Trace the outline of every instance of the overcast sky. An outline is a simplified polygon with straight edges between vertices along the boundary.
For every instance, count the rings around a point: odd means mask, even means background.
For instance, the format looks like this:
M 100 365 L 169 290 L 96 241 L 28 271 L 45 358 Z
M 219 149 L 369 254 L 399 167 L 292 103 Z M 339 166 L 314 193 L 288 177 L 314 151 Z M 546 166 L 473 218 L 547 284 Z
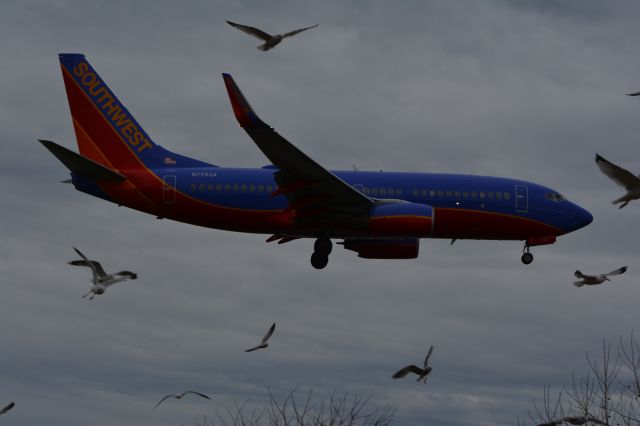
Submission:
M 548 383 L 558 387 L 569 383 L 571 371 L 585 371 L 584 350 L 597 350 L 603 337 L 614 338 L 638 326 L 639 274 L 637 239 L 640 202 L 619 210 L 609 203 L 623 192 L 598 171 L 593 160 L 596 152 L 634 172 L 640 171 L 640 103 L 623 94 L 640 89 L 639 3 L 624 1 L 369 1 L 224 1 L 14 1 L 0 3 L 0 201 L 1 205 L 0 404 L 16 401 L 16 409 L 0 419 L 2 424 L 93 425 L 181 425 L 248 400 L 253 408 L 268 403 L 267 387 L 280 397 L 295 387 L 324 398 L 332 390 L 370 396 L 372 406 L 392 405 L 403 425 L 514 425 Z M 318 271 L 310 267 L 311 239 L 280 245 L 266 244 L 264 235 L 237 234 L 170 222 L 99 200 L 61 183 L 68 171 L 35 140 L 43 137 L 77 150 L 57 56 L 61 52 L 83 53 L 155 141 L 171 150 L 222 166 L 259 167 L 268 162 L 233 118 L 220 73 L 230 72 L 261 117 L 310 156 L 330 169 L 389 170 L 470 173 L 519 178 L 553 187 L 595 215 L 592 225 L 559 239 L 555 245 L 534 248 L 534 264 L 520 264 L 521 242 L 423 240 L 417 260 L 379 261 L 361 259 L 337 246 L 326 269 Z M 76 257 L 72 245 L 104 263 L 105 269 L 138 271 L 140 279 L 121 284 L 91 302 L 80 299 L 88 289 L 89 271 L 65 264 Z M 319 27 L 289 39 L 266 54 L 254 48 L 260 42 L 226 25 L 227 19 L 277 33 L 319 23 Z M 429 345 L 435 346 L 428 384 L 389 378 L 402 365 L 421 362 Z M 576 289 L 571 284 L 574 270 L 605 272 L 629 264 L 629 272 L 602 286 Z M 215 395 L 212 401 L 184 399 L 150 410 L 161 396 L 190 388 Z M 274 321 L 278 323 L 269 350 L 245 354 Z

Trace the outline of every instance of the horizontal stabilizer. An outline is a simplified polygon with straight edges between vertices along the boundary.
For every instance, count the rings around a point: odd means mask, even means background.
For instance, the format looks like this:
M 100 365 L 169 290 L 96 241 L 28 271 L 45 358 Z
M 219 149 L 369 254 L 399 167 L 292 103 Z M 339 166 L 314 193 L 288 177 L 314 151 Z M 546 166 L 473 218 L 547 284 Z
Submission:
M 48 140 L 38 140 L 73 173 L 86 178 L 96 181 L 118 182 L 126 179 L 126 177 L 96 162 Z

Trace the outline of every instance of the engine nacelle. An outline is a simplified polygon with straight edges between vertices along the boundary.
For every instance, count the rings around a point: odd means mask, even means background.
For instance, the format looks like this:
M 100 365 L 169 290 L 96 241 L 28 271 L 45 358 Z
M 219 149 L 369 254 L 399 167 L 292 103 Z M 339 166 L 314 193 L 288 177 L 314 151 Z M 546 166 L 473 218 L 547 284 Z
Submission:
M 419 239 L 347 239 L 342 243 L 346 249 L 357 252 L 359 257 L 371 259 L 412 259 L 417 258 L 419 250 Z
M 393 203 L 374 206 L 370 211 L 369 220 L 369 230 L 372 234 L 384 236 L 404 238 L 402 237 L 426 237 L 431 235 L 433 226 L 433 208 L 429 205 L 414 203 Z

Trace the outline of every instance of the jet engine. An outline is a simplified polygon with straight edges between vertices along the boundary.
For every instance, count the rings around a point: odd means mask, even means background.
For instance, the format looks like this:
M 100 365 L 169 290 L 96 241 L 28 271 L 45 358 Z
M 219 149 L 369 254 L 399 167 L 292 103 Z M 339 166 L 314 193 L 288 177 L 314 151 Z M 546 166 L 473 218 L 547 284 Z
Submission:
M 430 236 L 432 232 L 434 215 L 433 209 L 430 205 L 405 202 L 403 203 L 383 204 L 374 206 L 371 210 L 369 216 L 369 231 L 377 236 L 385 236 L 402 238 L 406 237 L 415 238 Z

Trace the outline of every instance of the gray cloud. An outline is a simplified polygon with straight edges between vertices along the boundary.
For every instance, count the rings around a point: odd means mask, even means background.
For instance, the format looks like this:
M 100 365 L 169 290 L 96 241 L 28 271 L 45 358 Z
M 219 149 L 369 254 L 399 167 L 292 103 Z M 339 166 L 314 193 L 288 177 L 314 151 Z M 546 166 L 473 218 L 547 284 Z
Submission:
M 0 359 L 0 400 L 18 402 L 10 417 L 15 424 L 177 425 L 247 400 L 256 408 L 268 402 L 267 387 L 281 397 L 297 386 L 323 396 L 335 389 L 372 396 L 372 404 L 396 406 L 402 424 L 514 424 L 546 384 L 567 384 L 571 370 L 582 370 L 584 350 L 597 348 L 602 338 L 625 334 L 635 325 L 638 293 L 634 262 L 638 257 L 634 226 L 638 205 L 619 211 L 608 203 L 621 192 L 594 167 L 594 152 L 637 172 L 639 147 L 634 143 L 640 104 L 622 94 L 638 89 L 639 60 L 636 51 L 638 4 L 618 2 L 395 2 L 344 3 L 340 2 L 188 2 L 10 2 L 0 5 L 0 125 L 3 142 L 0 170 L 2 299 L 0 309 L 3 350 Z M 268 163 L 233 118 L 219 73 L 231 72 L 263 119 L 327 167 L 467 173 L 517 177 L 552 186 L 594 213 L 595 223 L 551 246 L 535 248 L 536 261 L 526 268 L 519 263 L 521 243 L 423 240 L 420 259 L 413 261 L 365 261 L 344 250 L 335 250 L 328 269 L 316 272 L 308 264 L 311 241 L 297 241 L 281 246 L 264 244 L 265 236 L 228 233 L 161 220 L 87 196 L 57 182 L 67 177 L 64 167 L 35 141 L 44 137 L 76 147 L 56 53 L 83 52 L 157 143 L 174 151 L 225 166 L 256 167 Z M 119 285 L 90 303 L 79 299 L 88 286 L 88 272 L 64 264 L 75 256 L 70 246 L 77 246 L 109 267 L 139 271 L 141 279 Z M 225 25 L 226 18 L 276 31 L 320 22 L 320 26 L 265 54 L 255 49 L 256 41 Z M 420 360 L 429 344 L 435 345 L 433 372 L 427 385 L 389 379 L 397 367 Z M 598 271 L 627 264 L 632 268 L 610 285 L 577 290 L 570 285 L 575 268 Z M 165 394 L 193 387 L 216 395 L 212 402 L 182 399 L 152 413 L 153 404 Z M 268 352 L 243 354 L 273 320 L 279 324 Z

